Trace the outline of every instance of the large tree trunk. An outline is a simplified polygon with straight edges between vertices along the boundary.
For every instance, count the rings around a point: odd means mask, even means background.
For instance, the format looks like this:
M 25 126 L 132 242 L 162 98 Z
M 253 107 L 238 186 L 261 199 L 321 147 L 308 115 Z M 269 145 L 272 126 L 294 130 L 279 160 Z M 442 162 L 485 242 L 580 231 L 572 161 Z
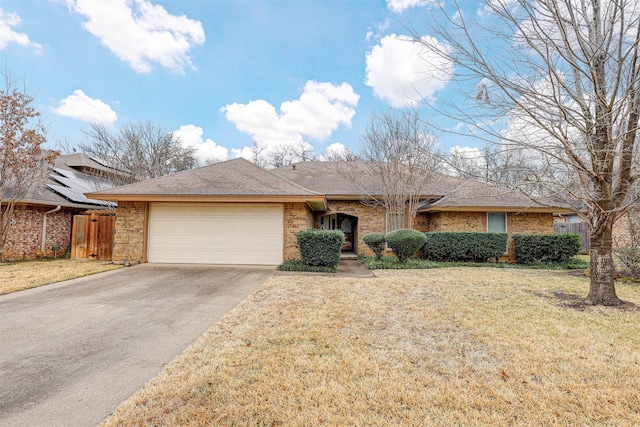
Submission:
M 615 272 L 612 254 L 612 234 L 614 219 L 614 214 L 605 214 L 596 220 L 591 232 L 590 288 L 586 301 L 587 304 L 614 306 L 624 304 L 616 295 L 614 279 Z

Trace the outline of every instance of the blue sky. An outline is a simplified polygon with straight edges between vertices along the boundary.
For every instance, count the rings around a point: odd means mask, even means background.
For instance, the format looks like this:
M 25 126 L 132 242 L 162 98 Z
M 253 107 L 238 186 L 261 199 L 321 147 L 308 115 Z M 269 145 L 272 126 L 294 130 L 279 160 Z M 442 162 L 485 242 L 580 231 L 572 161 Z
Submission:
M 318 153 L 343 146 L 357 151 L 359 137 L 373 112 L 414 105 L 422 96 L 436 102 L 456 96 L 447 83 L 453 70 L 439 59 L 426 57 L 417 43 L 411 43 L 406 22 L 421 30 L 423 20 L 429 18 L 433 0 L 224 1 L 186 0 L 1 0 L 0 5 L 0 57 L 16 80 L 24 81 L 48 125 L 51 146 L 64 139 L 73 145 L 84 140 L 90 122 L 99 122 L 114 130 L 125 123 L 149 121 L 177 134 L 186 145 L 196 147 L 201 161 L 247 156 L 252 142 L 265 147 L 265 154 L 281 145 L 309 144 Z M 452 136 L 439 135 L 443 148 L 464 144 Z M 425 118 L 431 113 L 422 107 Z

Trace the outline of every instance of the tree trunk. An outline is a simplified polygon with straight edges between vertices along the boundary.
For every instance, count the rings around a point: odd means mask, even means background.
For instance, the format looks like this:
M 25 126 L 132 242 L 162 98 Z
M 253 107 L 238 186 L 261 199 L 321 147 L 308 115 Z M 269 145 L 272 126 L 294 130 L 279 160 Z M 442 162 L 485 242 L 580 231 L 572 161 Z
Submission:
M 614 218 L 614 214 L 605 214 L 596 220 L 591 232 L 591 250 L 590 273 L 590 288 L 589 293 L 585 301 L 587 304 L 613 306 L 620 305 L 624 303 L 617 297 L 615 288 L 614 277 L 615 272 L 612 254 L 612 234 Z

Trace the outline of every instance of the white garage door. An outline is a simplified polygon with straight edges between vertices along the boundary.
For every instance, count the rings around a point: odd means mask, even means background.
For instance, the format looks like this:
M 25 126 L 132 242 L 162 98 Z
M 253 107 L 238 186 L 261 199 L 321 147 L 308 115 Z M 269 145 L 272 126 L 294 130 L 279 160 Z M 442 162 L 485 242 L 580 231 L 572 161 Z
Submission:
M 149 218 L 148 258 L 149 262 L 169 263 L 253 264 L 276 265 L 282 263 L 283 249 L 283 206 L 279 204 L 221 204 L 189 203 L 151 203 Z

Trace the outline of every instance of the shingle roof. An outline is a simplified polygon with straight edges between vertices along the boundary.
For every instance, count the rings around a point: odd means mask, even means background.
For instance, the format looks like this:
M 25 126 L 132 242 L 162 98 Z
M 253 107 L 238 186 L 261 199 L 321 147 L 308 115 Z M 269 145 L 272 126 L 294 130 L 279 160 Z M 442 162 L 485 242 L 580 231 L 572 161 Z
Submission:
M 329 196 L 346 196 L 381 195 L 382 191 L 379 183 L 375 179 L 365 180 L 356 179 L 360 175 L 370 174 L 361 162 L 332 162 L 308 161 L 272 170 L 274 173 L 298 184 Z M 424 196 L 442 196 L 452 189 L 464 182 L 457 178 L 434 172 L 432 182 L 423 191 Z
M 186 196 L 205 195 L 262 196 L 323 196 L 323 195 L 290 181 L 256 165 L 243 158 L 235 159 L 195 169 L 183 171 L 170 175 L 98 192 L 91 193 L 91 197 L 103 197 L 116 201 L 118 196 L 127 195 L 182 195 Z
M 434 173 L 422 192 L 422 196 L 439 200 L 424 207 L 423 211 L 470 208 L 476 208 L 484 210 L 498 209 L 503 210 L 522 210 L 533 209 L 550 211 L 555 210 L 565 210 L 565 208 L 552 203 L 542 204 L 534 202 L 527 196 L 516 191 L 481 182 L 463 179 L 439 173 Z M 276 169 L 273 172 L 301 185 L 327 195 L 327 198 L 351 196 L 360 197 L 364 195 L 378 195 L 382 194 L 379 184 L 372 179 L 368 189 L 364 189 L 362 184 L 356 183 L 359 169 L 363 169 L 361 173 L 366 174 L 366 169 L 360 162 L 326 162 L 310 161 L 297 163 L 293 165 Z
M 210 197 L 217 200 L 233 196 L 245 199 L 265 197 L 284 198 L 289 196 L 313 198 L 318 203 L 317 208 L 322 211 L 320 198 L 358 199 L 370 195 L 378 195 L 382 193 L 376 180 L 370 180 L 371 187 L 366 189 L 354 179 L 353 167 L 357 172 L 364 165 L 356 163 L 308 161 L 272 170 L 264 169 L 243 158 L 236 159 L 141 182 L 97 192 L 87 193 L 89 197 L 110 200 L 183 200 Z M 481 210 L 518 210 L 533 209 L 551 211 L 549 207 L 532 201 L 524 195 L 507 189 L 480 182 L 462 179 L 434 172 L 433 178 L 423 191 L 423 196 L 435 202 L 421 209 L 425 211 L 435 210 L 483 208 Z
M 539 204 L 533 201 L 528 197 L 516 191 L 505 188 L 499 187 L 476 181 L 466 180 L 440 199 L 428 206 L 423 210 L 443 210 L 455 208 L 464 208 L 503 209 L 503 210 L 516 209 L 547 209 L 548 205 Z

